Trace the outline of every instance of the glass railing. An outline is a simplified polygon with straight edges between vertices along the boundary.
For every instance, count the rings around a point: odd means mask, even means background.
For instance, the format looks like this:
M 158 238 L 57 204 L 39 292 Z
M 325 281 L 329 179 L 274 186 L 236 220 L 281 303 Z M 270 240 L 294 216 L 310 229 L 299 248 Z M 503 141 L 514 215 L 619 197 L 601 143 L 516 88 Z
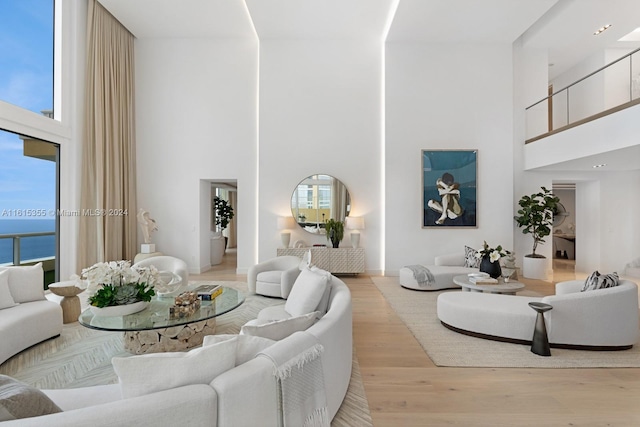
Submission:
M 526 142 L 532 142 L 545 136 L 567 129 L 628 107 L 640 102 L 640 48 L 591 73 L 586 76 L 540 100 L 526 109 Z

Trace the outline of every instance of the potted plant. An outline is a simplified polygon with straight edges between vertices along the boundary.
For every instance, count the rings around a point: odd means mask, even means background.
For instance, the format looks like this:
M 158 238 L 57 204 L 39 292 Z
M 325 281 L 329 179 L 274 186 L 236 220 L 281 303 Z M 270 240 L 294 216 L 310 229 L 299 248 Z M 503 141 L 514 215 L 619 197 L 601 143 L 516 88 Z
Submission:
M 228 227 L 230 221 L 234 216 L 234 211 L 227 201 L 217 196 L 214 199 L 215 219 L 215 223 L 220 229 L 222 231 Z M 226 247 L 226 243 L 228 238 L 225 235 L 225 249 Z
M 325 222 L 325 229 L 327 240 L 331 241 L 334 248 L 338 248 L 340 242 L 344 236 L 344 222 L 333 220 L 335 219 L 330 219 Z
M 553 214 L 556 209 L 560 199 L 545 187 L 541 187 L 541 192 L 523 196 L 518 203 L 520 208 L 514 218 L 518 225 L 522 230 L 523 234 L 531 234 L 533 241 L 533 246 L 532 253 L 524 256 L 523 265 L 523 276 L 527 278 L 545 280 L 547 276 L 548 265 L 548 261 L 544 255 L 536 254 L 536 250 L 539 243 L 545 243 L 544 238 L 550 235 L 553 221 Z
M 503 257 L 506 257 L 510 252 L 503 249 L 501 245 L 499 245 L 494 248 L 489 247 L 486 241 L 484 241 L 483 247 L 476 252 L 476 257 L 481 260 L 479 268 L 480 272 L 485 272 L 491 277 L 496 279 L 501 276 L 502 272 L 499 260 Z
M 132 266 L 130 262 L 124 260 L 98 263 L 81 271 L 81 278 L 85 280 L 89 296 L 88 301 L 90 303 L 92 312 L 97 316 L 122 315 L 130 314 L 144 309 L 155 294 L 154 287 L 160 283 L 159 274 L 154 266 L 146 267 Z

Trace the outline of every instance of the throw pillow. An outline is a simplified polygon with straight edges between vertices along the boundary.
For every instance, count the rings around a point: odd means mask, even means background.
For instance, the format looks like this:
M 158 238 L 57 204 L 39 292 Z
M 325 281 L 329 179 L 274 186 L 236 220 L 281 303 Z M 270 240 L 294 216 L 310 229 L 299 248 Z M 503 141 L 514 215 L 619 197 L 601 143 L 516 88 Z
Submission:
M 311 259 L 312 255 L 310 250 L 308 250 L 304 255 L 299 265 L 299 268 L 301 271 L 312 266 L 311 261 Z
M 615 272 L 608 274 L 602 274 L 595 270 L 585 281 L 583 288 L 581 290 L 582 292 L 590 290 L 600 289 L 614 287 L 619 284 L 619 275 Z
M 9 288 L 13 298 L 16 303 L 21 303 L 41 300 L 45 300 L 44 287 L 44 273 L 41 262 L 36 264 L 37 265 L 21 267 L 20 266 L 0 268 L 0 271 L 3 270 L 9 271 Z
M 235 366 L 237 339 L 235 337 L 218 343 L 184 352 L 155 353 L 137 356 L 112 358 L 112 363 L 115 371 L 119 378 L 123 398 L 131 398 L 169 389 L 192 384 L 208 384 L 217 376 Z
M 304 269 L 300 273 L 294 284 L 285 304 L 285 311 L 292 316 L 298 316 L 309 313 L 315 310 L 323 296 L 327 286 L 327 277 L 316 273 L 308 269 Z
M 5 270 L 6 271 L 0 271 L 0 309 L 8 308 L 17 305 L 14 300 L 10 292 L 8 282 L 9 272 Z
M 321 269 L 313 265 L 310 269 L 317 274 L 324 275 L 327 279 L 327 285 L 324 293 L 317 307 L 316 306 L 316 310 L 321 312 L 323 316 L 328 310 L 329 302 L 332 286 L 331 280 L 332 276 L 330 272 Z
M 316 322 L 320 315 L 320 312 L 313 312 L 304 315 L 262 324 L 252 321 L 246 323 L 241 329 L 241 334 L 262 337 L 277 341 L 287 337 L 295 332 L 306 330 Z
M 247 335 L 233 335 L 223 334 L 221 335 L 209 335 L 204 337 L 202 347 L 212 345 L 232 338 L 237 337 L 237 344 L 235 366 L 241 365 L 254 358 L 260 352 L 269 347 L 277 341 L 270 339 L 257 336 Z
M 34 417 L 55 413 L 62 412 L 60 408 L 45 394 L 39 390 L 5 375 L 0 375 L 0 422 L 23 418 Z
M 465 246 L 465 260 L 464 267 L 469 268 L 479 268 L 481 261 L 481 259 L 477 258 L 476 257 L 477 250 L 468 246 Z

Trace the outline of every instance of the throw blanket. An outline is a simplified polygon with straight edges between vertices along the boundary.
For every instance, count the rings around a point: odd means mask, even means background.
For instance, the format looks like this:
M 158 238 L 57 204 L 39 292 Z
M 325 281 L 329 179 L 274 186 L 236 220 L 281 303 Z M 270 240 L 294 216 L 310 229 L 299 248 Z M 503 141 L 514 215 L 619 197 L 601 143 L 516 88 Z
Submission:
M 308 345 L 303 345 L 307 349 L 300 353 L 281 355 L 276 359 L 271 354 L 260 353 L 259 355 L 268 358 L 274 365 L 274 375 L 278 378 L 279 390 L 279 399 L 281 407 L 282 427 L 330 427 L 327 405 L 321 355 L 324 350 L 323 346 L 316 341 L 315 337 L 308 335 L 303 338 L 308 341 Z
M 411 270 L 416 281 L 420 286 L 427 286 L 431 285 L 435 283 L 435 278 L 428 268 L 421 265 L 410 265 L 404 267 Z

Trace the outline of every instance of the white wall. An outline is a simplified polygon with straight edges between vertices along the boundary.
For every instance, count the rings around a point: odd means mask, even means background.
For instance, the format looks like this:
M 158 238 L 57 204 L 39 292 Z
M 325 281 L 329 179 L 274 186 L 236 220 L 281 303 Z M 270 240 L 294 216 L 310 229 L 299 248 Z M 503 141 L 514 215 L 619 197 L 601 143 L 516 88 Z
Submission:
M 603 111 L 604 105 L 604 75 L 600 73 L 570 87 L 568 97 L 566 90 L 553 97 L 553 105 L 554 129 Z M 553 91 L 557 92 L 602 67 L 605 63 L 604 51 L 601 51 L 587 58 L 571 69 L 551 81 L 553 85 Z M 567 114 L 567 102 L 569 106 Z
M 246 268 L 254 263 L 257 238 L 255 223 L 256 212 L 257 120 L 256 98 L 257 88 L 258 51 L 257 41 L 240 39 L 214 40 L 192 39 L 136 39 L 137 182 L 138 186 L 138 207 L 148 210 L 160 229 L 152 237 L 158 251 L 185 259 L 192 272 L 200 272 L 208 267 L 208 245 L 203 243 L 209 236 L 209 228 L 202 205 L 201 180 L 238 180 L 238 266 Z
M 435 256 L 446 253 L 462 252 L 465 245 L 480 247 L 485 239 L 491 245 L 501 244 L 510 250 L 513 242 L 513 135 L 512 45 L 404 44 L 388 43 L 386 49 L 386 148 L 385 152 L 386 182 L 386 273 L 394 276 L 403 265 L 422 263 L 432 263 Z M 422 228 L 421 165 L 421 149 L 478 149 L 478 183 L 477 228 Z
M 379 272 L 381 268 L 380 248 L 381 228 L 381 131 L 381 47 L 378 41 L 321 40 L 263 40 L 260 44 L 260 89 L 259 240 L 259 259 L 264 260 L 276 256 L 276 250 L 280 245 L 280 231 L 276 229 L 277 216 L 291 216 L 290 198 L 298 183 L 307 176 L 318 173 L 333 175 L 344 183 L 351 195 L 352 205 L 351 215 L 365 217 L 366 229 L 361 232 L 361 247 L 366 248 L 366 267 L 369 272 Z M 292 231 L 291 244 L 301 238 L 309 244 L 328 244 L 326 237 L 313 235 L 298 228 Z M 350 246 L 347 232 L 341 246 Z

